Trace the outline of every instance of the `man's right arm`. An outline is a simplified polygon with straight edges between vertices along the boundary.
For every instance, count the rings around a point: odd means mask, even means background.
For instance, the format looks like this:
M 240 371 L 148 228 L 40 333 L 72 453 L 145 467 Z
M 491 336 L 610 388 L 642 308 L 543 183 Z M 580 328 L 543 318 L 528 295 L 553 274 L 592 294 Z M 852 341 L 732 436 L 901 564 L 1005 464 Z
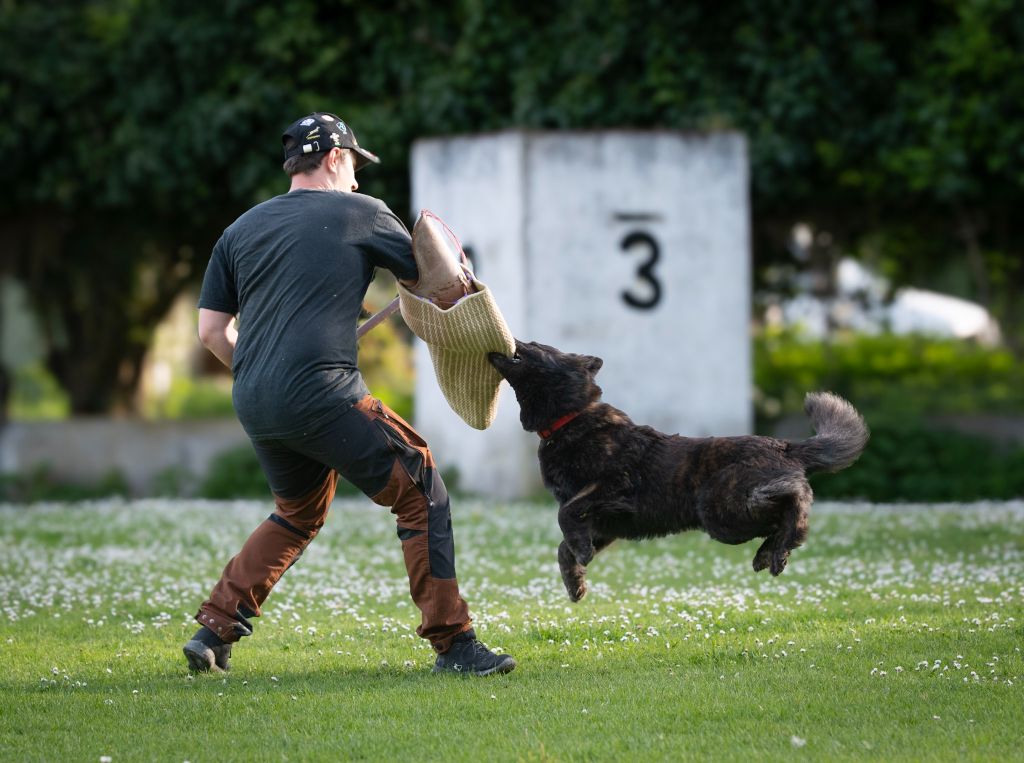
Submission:
M 372 231 L 368 244 L 372 255 L 371 260 L 374 266 L 382 267 L 392 272 L 401 283 L 407 287 L 415 284 L 419 277 L 415 258 L 412 253 L 411 237 L 405 226 L 387 206 L 381 203 L 374 220 Z
M 233 354 L 238 335 L 237 331 L 233 324 L 235 316 L 231 314 L 204 308 L 199 308 L 198 330 L 200 341 L 209 350 L 228 368 L 232 367 Z

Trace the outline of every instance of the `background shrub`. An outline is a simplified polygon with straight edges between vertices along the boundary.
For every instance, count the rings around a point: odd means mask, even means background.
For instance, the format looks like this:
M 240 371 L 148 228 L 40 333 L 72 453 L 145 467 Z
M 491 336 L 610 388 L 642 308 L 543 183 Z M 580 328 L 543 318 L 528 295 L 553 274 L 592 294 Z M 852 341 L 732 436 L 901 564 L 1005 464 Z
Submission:
M 1024 496 L 1024 446 L 1000 445 L 993 440 L 948 429 L 936 422 L 948 414 L 1024 414 L 1024 374 L 1009 352 L 960 341 L 911 336 L 848 334 L 831 341 L 813 340 L 791 331 L 764 331 L 754 339 L 757 431 L 771 435 L 785 418 L 802 417 L 803 398 L 808 390 L 829 390 L 848 398 L 864 415 L 873 433 L 863 457 L 852 467 L 838 474 L 817 476 L 811 481 L 819 497 L 840 498 L 858 497 L 873 500 L 951 501 Z
M 899 336 L 891 334 L 871 335 L 848 333 L 827 341 L 808 338 L 797 331 L 766 330 L 754 338 L 755 402 L 759 424 L 769 424 L 782 416 L 801 411 L 806 390 L 827 389 L 850 399 L 862 410 L 909 413 L 921 416 L 958 413 L 989 413 L 1024 414 L 1024 371 L 1009 351 L 1001 348 L 986 348 L 970 342 L 917 335 Z
M 917 422 L 896 423 L 891 421 L 873 424 L 870 444 L 856 465 L 839 473 L 815 475 L 811 481 L 818 498 L 861 498 L 873 501 L 911 500 L 916 501 L 968 501 L 984 499 L 1006 499 L 1024 495 L 1024 449 L 1002 450 L 988 440 L 955 432 L 928 429 Z
M 201 482 L 198 492 L 198 496 L 213 499 L 256 498 L 265 499 L 270 498 L 271 493 L 253 448 L 248 445 L 225 451 L 213 459 L 205 479 Z M 359 491 L 345 480 L 339 480 L 337 491 L 338 496 L 360 495 Z
M 112 470 L 103 475 L 100 479 L 92 482 L 74 482 L 55 478 L 49 465 L 42 464 L 24 472 L 11 474 L 0 474 L 0 501 L 19 503 L 31 503 L 43 501 L 78 501 L 109 498 L 116 496 L 128 496 L 131 490 L 121 471 Z

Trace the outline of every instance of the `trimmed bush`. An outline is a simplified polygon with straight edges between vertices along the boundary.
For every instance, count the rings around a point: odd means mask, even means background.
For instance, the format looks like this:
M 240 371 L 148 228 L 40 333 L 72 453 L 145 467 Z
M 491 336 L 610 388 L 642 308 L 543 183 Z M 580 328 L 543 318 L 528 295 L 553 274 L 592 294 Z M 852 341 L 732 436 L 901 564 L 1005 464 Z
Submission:
M 815 475 L 811 481 L 818 498 L 861 498 L 873 501 L 909 500 L 916 501 L 968 501 L 986 499 L 1006 499 L 1024 495 L 1024 449 L 1005 452 L 987 440 L 954 432 L 927 429 L 920 422 L 908 421 L 902 424 L 890 422 L 873 425 L 870 445 L 856 464 L 840 473 Z
M 254 450 L 251 446 L 247 445 L 225 451 L 213 459 L 208 472 L 198 491 L 200 497 L 215 499 L 253 498 L 271 498 L 271 492 L 261 469 Z M 343 479 L 339 479 L 337 491 L 338 496 L 361 494 L 356 488 Z
M 130 491 L 129 486 L 122 473 L 117 470 L 111 470 L 93 482 L 72 482 L 55 478 L 49 465 L 43 464 L 22 473 L 10 474 L 0 474 L 0 500 L 16 503 L 31 503 L 45 501 L 79 501 L 129 496 Z
M 1007 350 L 981 347 L 973 343 L 916 336 L 871 336 L 848 334 L 829 342 L 808 339 L 795 332 L 766 331 L 754 338 L 757 431 L 771 434 L 781 418 L 801 413 L 805 392 L 826 389 L 845 396 L 862 412 L 872 430 L 872 439 L 858 463 L 839 474 L 816 477 L 811 481 L 819 498 L 859 497 L 872 500 L 957 501 L 1024 496 L 1024 448 L 1002 447 L 990 440 L 940 428 L 933 423 L 936 417 L 949 414 L 1021 414 L 1024 410 L 1024 371 Z
M 808 390 L 827 389 L 850 399 L 860 410 L 910 412 L 920 416 L 957 413 L 1024 413 L 1024 370 L 1009 351 L 999 348 L 986 348 L 970 342 L 914 336 L 843 334 L 828 342 L 806 338 L 796 331 L 765 330 L 754 339 L 756 410 L 760 421 L 766 422 L 802 410 L 803 396 Z

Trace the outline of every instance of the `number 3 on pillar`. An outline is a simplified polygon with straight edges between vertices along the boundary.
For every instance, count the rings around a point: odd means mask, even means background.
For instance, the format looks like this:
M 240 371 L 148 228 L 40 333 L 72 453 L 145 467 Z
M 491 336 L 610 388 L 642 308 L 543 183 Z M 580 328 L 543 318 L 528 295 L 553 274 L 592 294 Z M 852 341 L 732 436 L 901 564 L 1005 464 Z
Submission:
M 627 304 L 636 309 L 645 310 L 653 309 L 661 300 L 661 284 L 655 272 L 655 267 L 660 259 L 660 249 L 658 243 L 649 233 L 641 231 L 634 231 L 627 234 L 622 240 L 620 245 L 623 252 L 628 254 L 634 249 L 641 249 L 646 251 L 647 256 L 639 265 L 636 272 L 637 279 L 647 285 L 646 294 L 636 295 L 630 290 L 623 290 L 621 294 L 622 298 Z

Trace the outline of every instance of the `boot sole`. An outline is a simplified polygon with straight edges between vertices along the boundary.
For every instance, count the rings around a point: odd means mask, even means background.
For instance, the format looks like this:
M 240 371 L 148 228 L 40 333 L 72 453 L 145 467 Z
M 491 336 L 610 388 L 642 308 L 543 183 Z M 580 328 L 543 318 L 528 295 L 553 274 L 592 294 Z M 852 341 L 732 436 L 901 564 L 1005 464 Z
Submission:
M 485 671 L 481 671 L 473 672 L 472 675 L 479 676 L 485 676 L 497 674 L 503 674 L 511 672 L 518 665 L 513 658 L 508 661 L 501 663 L 493 668 Z
M 224 672 L 220 667 L 216 665 L 215 656 L 212 650 L 203 643 L 196 641 L 189 641 L 183 648 L 183 652 L 188 662 L 190 670 L 194 672 Z
M 470 670 L 464 671 L 458 671 L 448 668 L 438 668 L 435 666 L 431 671 L 436 674 L 447 673 L 468 676 L 479 676 L 479 677 L 492 675 L 509 673 L 518 665 L 512 658 L 499 664 L 492 668 L 481 671 L 474 671 Z

